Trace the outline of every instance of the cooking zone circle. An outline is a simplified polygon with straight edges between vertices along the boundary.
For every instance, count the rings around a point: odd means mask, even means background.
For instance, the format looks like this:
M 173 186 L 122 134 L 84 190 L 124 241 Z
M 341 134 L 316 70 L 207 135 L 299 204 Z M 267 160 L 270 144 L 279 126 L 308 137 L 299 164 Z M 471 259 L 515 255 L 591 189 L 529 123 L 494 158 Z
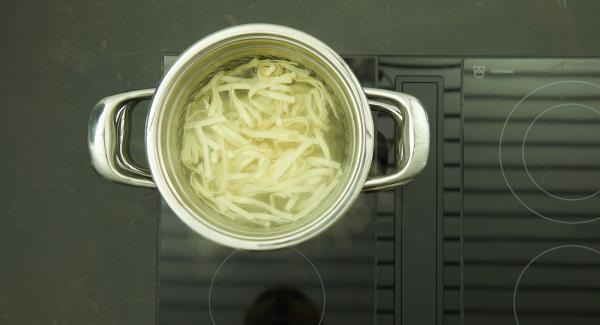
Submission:
M 582 109 L 587 110 L 600 116 L 600 111 L 597 109 L 590 106 L 574 103 L 567 103 L 563 104 L 559 104 L 546 109 L 536 117 L 529 125 L 525 133 L 521 148 L 521 156 L 525 170 L 529 178 L 539 190 L 552 197 L 560 200 L 573 201 L 584 200 L 595 196 L 600 193 L 600 189 L 590 194 L 584 193 L 579 196 L 577 192 L 573 198 L 566 195 L 556 194 L 553 193 L 549 190 L 544 189 L 532 174 L 527 166 L 525 151 L 528 137 L 532 129 L 537 121 L 559 110 Z
M 296 248 L 282 250 L 261 252 L 234 251 L 223 260 L 216 270 L 212 278 L 209 289 L 209 313 L 213 325 L 234 324 L 289 324 L 292 319 L 299 320 L 304 324 L 311 325 L 321 324 L 324 315 L 325 305 L 325 288 L 320 273 L 311 260 Z
M 598 220 L 600 216 L 594 208 L 600 201 L 600 151 L 596 149 L 600 144 L 600 110 L 596 107 L 600 102 L 600 86 L 591 82 L 574 80 L 566 80 L 548 83 L 528 93 L 515 105 L 506 119 L 501 132 L 498 152 L 502 175 L 509 189 L 514 196 L 526 209 L 547 220 L 567 224 L 579 224 Z M 520 150 L 520 159 L 515 159 L 514 153 L 518 146 Z M 567 97 L 562 94 L 577 94 Z
M 600 268 L 600 251 L 587 246 L 577 245 L 564 245 L 548 249 L 535 256 L 523 269 L 519 275 L 513 293 L 513 314 L 517 325 L 540 324 L 554 323 L 575 325 L 580 324 L 596 324 L 600 322 L 600 315 L 597 311 L 600 298 L 600 279 L 597 275 Z

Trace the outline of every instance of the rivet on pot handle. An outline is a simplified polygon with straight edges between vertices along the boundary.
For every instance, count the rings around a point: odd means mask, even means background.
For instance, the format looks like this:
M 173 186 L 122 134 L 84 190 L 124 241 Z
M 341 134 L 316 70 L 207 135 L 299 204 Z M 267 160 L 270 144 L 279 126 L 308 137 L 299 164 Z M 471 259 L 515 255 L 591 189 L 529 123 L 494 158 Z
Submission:
M 369 88 L 363 88 L 366 94 L 372 109 L 387 113 L 391 116 L 400 127 L 401 133 L 396 135 L 395 146 L 397 148 L 396 157 L 397 166 L 396 171 L 392 174 L 368 178 L 363 187 L 363 191 L 372 191 L 390 189 L 406 185 L 414 179 L 423 169 L 427 162 L 430 143 L 430 133 L 427 115 L 422 105 L 419 100 L 412 96 L 407 94 L 386 90 Z
M 156 187 L 149 172 L 143 168 L 136 166 L 129 155 L 128 146 L 131 111 L 137 102 L 153 97 L 155 89 L 145 89 L 115 95 L 104 98 L 98 102 L 92 110 L 88 126 L 88 146 L 93 167 L 100 175 L 110 180 L 131 185 L 146 187 Z

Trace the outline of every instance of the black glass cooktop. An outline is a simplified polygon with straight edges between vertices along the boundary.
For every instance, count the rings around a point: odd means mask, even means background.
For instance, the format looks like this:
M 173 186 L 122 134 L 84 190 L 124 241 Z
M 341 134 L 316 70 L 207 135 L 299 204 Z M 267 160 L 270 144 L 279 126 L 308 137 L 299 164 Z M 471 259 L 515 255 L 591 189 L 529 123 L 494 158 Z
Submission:
M 521 59 L 487 60 L 472 59 L 464 61 L 463 86 L 463 176 L 462 180 L 463 220 L 463 303 L 465 324 L 600 324 L 600 206 L 600 60 L 527 60 Z
M 410 93 L 421 99 L 428 113 L 431 127 L 431 149 L 427 167 L 419 177 L 405 188 L 361 195 L 346 216 L 324 234 L 294 248 L 270 252 L 242 252 L 214 244 L 188 229 L 163 202 L 161 212 L 159 266 L 159 324 L 215 324 L 219 325 L 280 324 L 407 324 L 522 324 L 600 324 L 600 124 L 600 59 L 485 58 L 481 59 L 347 56 L 347 60 L 364 86 L 386 88 Z M 395 130 L 390 117 L 375 114 L 377 141 L 372 175 L 386 172 L 393 165 L 392 142 Z M 164 56 L 164 70 L 169 68 L 177 56 Z

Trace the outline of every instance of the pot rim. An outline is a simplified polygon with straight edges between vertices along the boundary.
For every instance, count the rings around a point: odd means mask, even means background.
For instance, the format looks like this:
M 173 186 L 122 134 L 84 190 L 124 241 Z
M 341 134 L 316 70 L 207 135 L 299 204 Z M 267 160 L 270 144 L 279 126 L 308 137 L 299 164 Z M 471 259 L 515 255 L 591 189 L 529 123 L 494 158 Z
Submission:
M 326 44 L 303 32 L 284 26 L 268 24 L 248 24 L 227 28 L 209 35 L 195 43 L 183 52 L 159 84 L 152 101 L 146 127 L 146 143 L 149 167 L 156 186 L 168 205 L 182 221 L 199 234 L 217 243 L 238 249 L 257 250 L 265 250 L 276 249 L 295 245 L 314 237 L 329 227 L 345 214 L 361 191 L 371 164 L 373 149 L 373 123 L 368 102 L 362 87 L 344 60 Z M 236 38 L 259 36 L 283 38 L 287 41 L 303 47 L 315 54 L 324 62 L 329 64 L 332 71 L 343 81 L 350 97 L 350 105 L 356 109 L 357 129 L 355 154 L 359 155 L 350 167 L 349 178 L 340 196 L 322 215 L 303 227 L 295 229 L 285 236 L 280 235 L 272 238 L 259 238 L 255 239 L 236 237 L 219 230 L 205 222 L 182 203 L 169 179 L 161 153 L 160 126 L 162 110 L 170 89 L 189 65 L 205 50 L 217 44 Z

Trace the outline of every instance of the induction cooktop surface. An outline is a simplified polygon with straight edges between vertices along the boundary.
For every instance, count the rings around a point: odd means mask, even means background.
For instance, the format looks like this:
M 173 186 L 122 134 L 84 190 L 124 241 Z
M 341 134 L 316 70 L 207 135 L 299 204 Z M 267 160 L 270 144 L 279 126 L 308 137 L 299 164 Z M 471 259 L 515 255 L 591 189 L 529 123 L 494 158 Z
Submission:
M 297 247 L 269 252 L 238 251 L 212 243 L 185 226 L 163 202 L 161 208 L 159 267 L 159 324 L 488 324 L 600 324 L 600 59 L 538 58 L 439 58 L 354 56 L 345 58 L 363 86 L 385 88 L 410 93 L 421 100 L 428 113 L 431 130 L 430 156 L 425 171 L 406 188 L 361 194 L 346 216 L 323 234 Z M 394 168 L 394 135 L 398 131 L 390 117 L 374 112 L 377 137 L 371 175 L 383 174 Z M 177 55 L 165 55 L 163 62 L 164 72 L 176 61 Z

